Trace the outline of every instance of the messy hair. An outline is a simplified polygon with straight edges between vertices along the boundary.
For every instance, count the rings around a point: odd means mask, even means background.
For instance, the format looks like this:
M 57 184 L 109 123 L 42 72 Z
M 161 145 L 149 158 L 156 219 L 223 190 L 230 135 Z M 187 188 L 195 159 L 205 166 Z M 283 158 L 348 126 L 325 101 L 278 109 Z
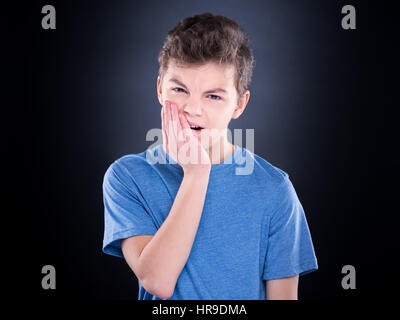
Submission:
M 160 66 L 159 70 L 159 74 L 161 81 L 168 67 L 168 63 L 172 60 L 179 64 L 186 65 L 201 65 L 210 62 L 214 62 L 225 65 L 233 65 L 235 68 L 235 85 L 239 99 L 249 87 L 255 62 L 252 52 L 249 46 L 250 41 L 240 26 L 234 21 L 219 15 L 216 16 L 208 12 L 201 14 L 186 18 L 180 21 L 174 28 L 169 31 L 158 58 Z

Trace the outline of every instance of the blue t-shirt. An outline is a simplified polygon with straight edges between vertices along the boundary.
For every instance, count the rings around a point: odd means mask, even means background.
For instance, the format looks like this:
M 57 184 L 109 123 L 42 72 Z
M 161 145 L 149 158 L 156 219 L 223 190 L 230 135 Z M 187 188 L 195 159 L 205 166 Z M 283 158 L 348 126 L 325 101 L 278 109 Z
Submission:
M 318 269 L 317 261 L 305 213 L 287 173 L 243 147 L 235 146 L 234 153 L 223 162 L 212 166 L 201 218 L 189 257 L 177 281 L 171 300 L 266 300 L 266 280 L 306 274 Z M 103 187 L 105 222 L 105 228 L 102 252 L 123 258 L 119 240 L 137 235 L 154 235 L 168 215 L 183 178 L 183 169 L 164 150 L 160 144 L 141 153 L 123 156 L 110 165 L 104 176 Z M 139 289 L 138 300 L 162 300 L 147 292 L 138 280 Z

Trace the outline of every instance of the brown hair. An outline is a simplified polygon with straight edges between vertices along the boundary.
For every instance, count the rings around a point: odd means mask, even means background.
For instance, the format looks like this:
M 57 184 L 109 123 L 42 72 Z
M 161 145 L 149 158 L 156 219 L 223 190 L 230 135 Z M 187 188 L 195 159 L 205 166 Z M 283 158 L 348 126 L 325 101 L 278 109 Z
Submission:
M 201 65 L 208 62 L 218 62 L 226 65 L 231 64 L 235 66 L 235 86 L 240 98 L 249 87 L 255 62 L 251 49 L 248 46 L 250 41 L 242 29 L 236 22 L 225 17 L 206 12 L 202 14 L 186 18 L 178 23 L 174 28 L 169 31 L 158 58 L 160 66 L 159 73 L 161 80 L 168 67 L 168 64 L 171 59 L 180 64 L 190 64 Z

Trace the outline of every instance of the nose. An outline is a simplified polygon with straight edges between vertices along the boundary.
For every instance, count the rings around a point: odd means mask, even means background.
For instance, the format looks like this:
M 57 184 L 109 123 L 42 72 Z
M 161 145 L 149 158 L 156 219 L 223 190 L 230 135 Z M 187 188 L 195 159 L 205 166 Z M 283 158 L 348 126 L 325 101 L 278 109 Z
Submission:
M 184 113 L 193 117 L 200 116 L 202 115 L 202 107 L 200 102 L 193 100 L 195 99 L 190 99 L 184 104 L 183 109 Z

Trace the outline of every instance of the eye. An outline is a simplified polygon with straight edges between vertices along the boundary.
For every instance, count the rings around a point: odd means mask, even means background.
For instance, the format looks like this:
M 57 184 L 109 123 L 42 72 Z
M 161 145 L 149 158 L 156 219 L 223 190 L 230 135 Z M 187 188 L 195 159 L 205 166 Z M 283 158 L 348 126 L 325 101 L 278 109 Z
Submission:
M 172 89 L 172 90 L 179 93 L 179 92 L 183 92 L 186 93 L 186 92 L 183 88 L 177 87 L 173 88 Z M 212 100 L 221 100 L 223 99 L 219 96 L 215 95 L 209 95 L 209 98 L 210 96 Z
M 177 88 L 173 88 L 172 90 L 178 92 L 185 92 L 185 90 L 179 87 L 175 87 Z M 181 91 L 176 91 L 178 90 L 183 90 Z
M 208 96 L 213 97 L 212 100 L 221 100 L 221 97 L 220 97 L 216 95 L 210 95 Z

